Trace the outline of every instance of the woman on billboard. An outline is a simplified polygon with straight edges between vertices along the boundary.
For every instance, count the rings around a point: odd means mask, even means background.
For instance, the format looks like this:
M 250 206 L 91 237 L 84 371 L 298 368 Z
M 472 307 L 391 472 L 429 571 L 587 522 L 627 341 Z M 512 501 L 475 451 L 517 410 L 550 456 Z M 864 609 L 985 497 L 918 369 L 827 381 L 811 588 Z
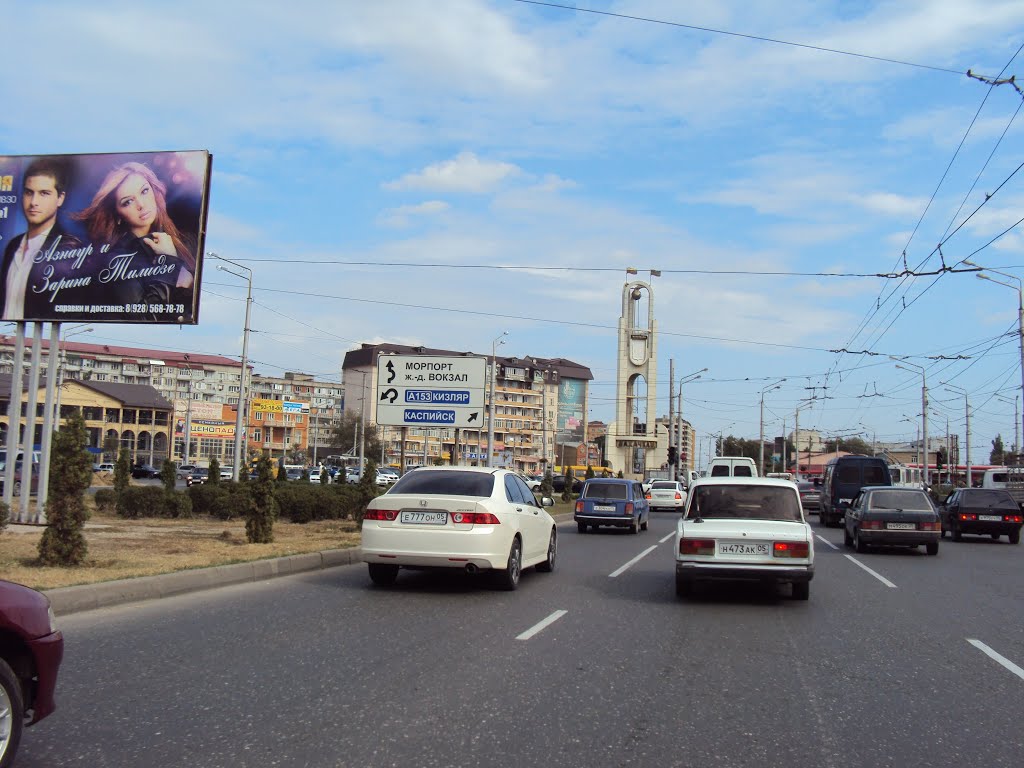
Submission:
M 90 205 L 74 216 L 86 224 L 89 236 L 94 245 L 104 244 L 99 261 L 104 265 L 95 277 L 94 285 L 104 304 L 132 306 L 158 306 L 183 305 L 189 312 L 196 265 L 195 257 L 167 212 L 166 186 L 147 165 L 136 162 L 127 162 L 111 170 L 102 181 Z

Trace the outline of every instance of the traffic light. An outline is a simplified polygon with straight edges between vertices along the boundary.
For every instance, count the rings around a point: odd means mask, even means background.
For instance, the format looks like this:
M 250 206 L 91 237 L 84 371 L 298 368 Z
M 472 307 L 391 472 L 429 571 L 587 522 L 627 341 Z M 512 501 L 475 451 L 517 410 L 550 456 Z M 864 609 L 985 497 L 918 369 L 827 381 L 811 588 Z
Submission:
M 677 448 L 671 444 L 668 448 L 668 462 L 669 466 L 675 466 L 677 459 Z

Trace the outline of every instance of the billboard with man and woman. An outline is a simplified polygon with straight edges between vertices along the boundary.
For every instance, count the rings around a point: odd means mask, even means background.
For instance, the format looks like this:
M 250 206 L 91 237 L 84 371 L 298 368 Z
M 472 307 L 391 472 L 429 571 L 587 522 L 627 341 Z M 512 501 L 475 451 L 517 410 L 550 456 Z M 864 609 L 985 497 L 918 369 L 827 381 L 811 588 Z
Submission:
M 204 244 L 212 157 L 208 151 L 187 151 L 72 155 L 0 156 L 0 319 L 10 321 L 198 324 L 199 288 Z

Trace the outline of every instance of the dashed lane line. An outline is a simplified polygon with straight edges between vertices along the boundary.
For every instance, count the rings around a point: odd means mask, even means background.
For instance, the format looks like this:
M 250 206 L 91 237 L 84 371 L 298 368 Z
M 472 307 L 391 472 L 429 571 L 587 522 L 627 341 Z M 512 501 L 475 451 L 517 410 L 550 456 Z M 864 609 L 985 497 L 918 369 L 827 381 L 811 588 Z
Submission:
M 966 638 L 967 642 L 977 648 L 1012 673 L 1024 680 L 1024 669 L 1010 661 L 984 643 L 976 639 Z
M 562 617 L 567 614 L 566 610 L 559 609 L 555 611 L 547 617 L 529 629 L 514 638 L 520 640 L 528 640 L 549 626 Z
M 844 556 L 859 567 L 863 569 L 887 586 L 894 589 L 898 586 L 859 561 L 851 555 L 848 554 Z
M 610 574 L 609 573 L 609 578 L 616 578 L 630 567 L 638 562 L 657 548 L 657 544 L 652 546 Z

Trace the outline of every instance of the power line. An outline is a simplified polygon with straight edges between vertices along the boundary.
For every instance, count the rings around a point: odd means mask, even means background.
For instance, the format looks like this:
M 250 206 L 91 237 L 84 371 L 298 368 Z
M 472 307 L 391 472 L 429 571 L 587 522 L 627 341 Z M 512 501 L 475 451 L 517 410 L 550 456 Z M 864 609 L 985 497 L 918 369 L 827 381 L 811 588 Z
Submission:
M 554 8 L 673 27 L 781 45 L 893 64 L 964 76 L 970 72 L 900 60 L 820 46 L 743 33 L 676 22 L 671 21 L 566 5 L 538 0 L 512 0 L 525 4 Z

